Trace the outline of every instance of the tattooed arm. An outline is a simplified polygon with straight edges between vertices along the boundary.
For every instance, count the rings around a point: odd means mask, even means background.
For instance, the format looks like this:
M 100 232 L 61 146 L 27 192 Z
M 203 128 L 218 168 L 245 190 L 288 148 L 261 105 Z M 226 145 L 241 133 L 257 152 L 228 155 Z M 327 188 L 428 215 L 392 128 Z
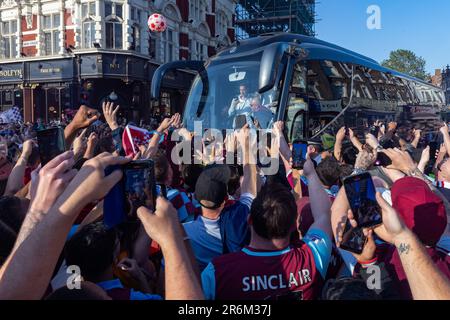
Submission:
M 390 242 L 396 246 L 414 299 L 417 300 L 446 300 L 450 299 L 450 281 L 440 271 L 434 264 L 423 245 L 414 234 L 413 232 L 406 227 L 396 211 L 377 192 L 377 200 L 382 210 L 383 221 L 383 225 L 374 230 L 383 239 L 389 238 Z
M 450 281 L 440 271 L 435 265 L 429 256 L 425 248 L 410 230 L 402 235 L 395 238 L 394 243 L 396 246 L 400 256 L 402 264 L 408 280 L 413 296 L 415 300 L 446 300 L 450 299 Z

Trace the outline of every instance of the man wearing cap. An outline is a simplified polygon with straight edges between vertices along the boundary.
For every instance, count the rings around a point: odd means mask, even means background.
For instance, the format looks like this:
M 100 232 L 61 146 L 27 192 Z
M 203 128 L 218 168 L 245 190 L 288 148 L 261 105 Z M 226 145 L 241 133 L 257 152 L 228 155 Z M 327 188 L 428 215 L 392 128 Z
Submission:
M 432 259 L 437 268 L 450 280 L 450 253 L 449 242 L 450 228 L 448 227 L 447 214 L 445 204 L 445 198 L 440 195 L 437 190 L 432 191 L 430 183 L 418 169 L 408 152 L 397 150 L 399 149 L 387 149 L 382 151 L 393 161 L 391 167 L 402 172 L 408 177 L 397 180 L 393 185 L 391 189 L 392 206 L 399 214 L 407 227 L 413 232 L 426 248 L 428 254 Z M 378 261 L 384 262 L 398 289 L 403 298 L 411 299 L 412 295 L 399 255 L 395 247 L 389 244 L 384 244 L 377 247 L 377 255 Z M 377 228 L 375 231 L 380 238 L 386 242 L 391 243 L 389 236 L 385 233 L 383 228 Z
M 395 182 L 391 190 L 392 198 L 392 205 L 402 218 L 405 224 L 418 238 L 425 246 L 428 254 L 440 271 L 450 279 L 450 253 L 443 248 L 439 248 L 439 243 L 443 236 L 447 228 L 447 220 L 445 207 L 441 198 L 434 194 L 423 180 L 413 177 L 406 177 Z M 400 258 L 395 246 L 389 245 L 382 245 L 378 247 L 377 254 L 378 260 L 385 262 L 386 267 L 396 284 L 403 298 L 412 299 L 412 294 Z M 384 240 L 386 240 L 383 231 L 376 230 L 377 234 Z
M 325 149 L 321 138 L 317 138 L 319 139 L 312 139 L 308 141 L 308 146 L 311 147 L 311 151 L 312 151 L 310 155 L 317 165 L 324 159 L 333 155 L 331 153 L 332 149 Z
M 244 174 L 241 184 L 241 195 L 239 201 L 232 205 L 225 208 L 225 204 L 228 198 L 228 192 L 227 187 L 230 176 L 230 168 L 226 165 L 212 165 L 204 169 L 197 181 L 195 188 L 195 196 L 201 207 L 201 213 L 194 221 L 186 223 L 183 225 L 192 246 L 200 270 L 201 272 L 213 258 L 226 253 L 238 250 L 248 242 L 249 234 L 247 219 L 251 204 L 257 193 L 257 179 L 256 166 L 244 160 L 243 170 Z M 240 133 L 241 140 L 248 142 L 248 135 L 247 131 L 242 129 Z M 248 143 L 245 143 L 244 154 L 248 154 Z

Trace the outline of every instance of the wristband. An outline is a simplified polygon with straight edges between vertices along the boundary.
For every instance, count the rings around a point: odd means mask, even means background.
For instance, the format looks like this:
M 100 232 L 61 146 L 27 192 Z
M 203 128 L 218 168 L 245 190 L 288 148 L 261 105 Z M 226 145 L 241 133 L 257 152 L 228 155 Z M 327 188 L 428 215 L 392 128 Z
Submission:
M 377 263 L 378 259 L 375 255 L 375 258 L 371 259 L 372 260 L 361 262 L 363 261 L 358 261 L 359 264 L 364 268 L 369 267 L 367 266 L 375 265 Z
M 365 172 L 366 172 L 366 170 L 359 168 L 355 168 L 353 172 L 352 171 L 352 175 L 356 175 L 361 174 Z

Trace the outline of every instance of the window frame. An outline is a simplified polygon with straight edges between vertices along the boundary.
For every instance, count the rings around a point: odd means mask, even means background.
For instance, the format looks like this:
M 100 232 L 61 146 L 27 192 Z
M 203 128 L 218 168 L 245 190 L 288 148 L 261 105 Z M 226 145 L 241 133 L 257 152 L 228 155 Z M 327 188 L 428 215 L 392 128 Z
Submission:
M 104 30 L 105 48 L 110 49 L 115 49 L 124 50 L 124 38 L 125 34 L 124 29 L 124 21 L 123 17 L 124 3 L 120 2 L 110 1 L 104 1 L 104 9 L 109 4 L 111 4 L 111 14 L 105 17 L 104 24 Z M 107 35 L 108 29 L 108 24 L 112 24 L 112 45 L 108 47 L 108 39 Z M 119 46 L 116 40 L 117 25 L 120 25 L 121 35 L 120 42 Z M 121 14 L 117 16 L 117 7 L 121 5 Z
M 139 24 L 135 23 L 132 26 L 132 38 L 133 40 L 132 45 L 134 48 L 133 50 L 137 52 L 140 52 L 141 50 L 141 29 Z
M 7 59 L 12 59 L 17 57 L 17 38 L 18 40 L 17 34 L 18 28 L 17 19 L 2 21 L 1 26 L 1 38 L 3 42 L 3 51 L 2 58 Z M 9 27 L 7 31 L 4 30 L 6 25 Z M 15 28 L 13 28 L 13 24 L 15 24 Z M 5 48 L 8 47 L 8 50 Z M 7 39 L 7 44 L 6 42 Z
M 53 13 L 47 14 L 42 16 L 43 26 L 42 31 L 44 35 L 44 55 L 57 55 L 60 51 L 61 48 L 59 42 L 60 33 L 61 33 L 60 29 L 61 23 L 60 24 L 61 18 L 61 13 L 57 12 L 58 13 Z M 47 45 L 46 37 L 50 34 L 50 40 L 51 46 L 50 51 Z M 54 26 L 55 18 L 57 15 L 59 22 L 57 26 Z M 46 17 L 50 19 L 50 26 L 46 25 L 45 21 Z

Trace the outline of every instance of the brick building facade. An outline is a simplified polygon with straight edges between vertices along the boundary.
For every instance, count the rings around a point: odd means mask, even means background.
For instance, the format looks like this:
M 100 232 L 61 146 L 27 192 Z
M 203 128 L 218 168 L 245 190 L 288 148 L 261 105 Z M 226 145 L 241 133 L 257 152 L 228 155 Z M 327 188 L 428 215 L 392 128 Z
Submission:
M 150 110 L 149 89 L 152 74 L 161 63 L 182 59 L 203 60 L 215 53 L 218 47 L 231 44 L 234 40 L 234 30 L 232 26 L 235 3 L 230 0 L 31 0 L 4 0 L 0 5 L 0 105 L 4 110 L 16 104 L 23 108 L 26 120 L 33 121 L 38 117 L 48 120 L 59 117 L 65 109 L 76 108 L 81 102 L 97 107 L 106 99 L 116 100 L 130 117 L 138 118 Z M 181 111 L 192 78 L 192 74 L 184 73 L 177 77 L 169 76 L 163 83 L 162 102 L 166 112 Z M 147 25 L 148 16 L 153 13 L 161 13 L 168 19 L 168 29 L 159 35 L 149 32 Z
M 442 70 L 442 87 L 444 91 L 446 99 L 446 102 L 447 106 L 450 106 L 450 66 L 448 66 Z

